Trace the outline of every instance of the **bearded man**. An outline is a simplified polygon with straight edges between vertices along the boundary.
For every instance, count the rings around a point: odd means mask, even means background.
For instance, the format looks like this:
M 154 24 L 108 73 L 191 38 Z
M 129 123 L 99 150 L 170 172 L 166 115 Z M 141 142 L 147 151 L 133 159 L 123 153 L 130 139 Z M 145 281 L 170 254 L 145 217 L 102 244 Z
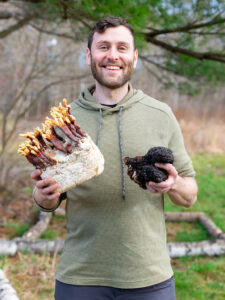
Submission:
M 95 83 L 84 90 L 76 101 L 71 103 L 71 113 L 75 116 L 78 123 L 96 142 L 105 158 L 105 168 L 103 174 L 70 190 L 66 194 L 66 211 L 68 236 L 65 242 L 64 250 L 56 272 L 56 279 L 55 300 L 103 300 L 107 299 L 120 300 L 175 300 L 175 294 L 173 273 L 167 248 L 164 214 L 164 200 L 163 195 L 167 193 L 172 202 L 179 206 L 190 207 L 196 201 L 197 190 L 192 163 L 185 149 L 181 132 L 178 124 L 170 108 L 165 104 L 146 95 L 142 91 L 134 89 L 129 81 L 136 66 L 138 57 L 133 30 L 129 24 L 122 18 L 109 17 L 101 20 L 95 25 L 89 36 L 86 54 L 87 63 L 91 68 Z M 175 159 L 174 164 L 155 164 L 168 172 L 168 179 L 160 183 L 146 182 L 146 189 L 142 189 L 126 176 L 123 160 L 124 155 L 132 157 L 145 154 L 151 147 L 162 146 L 171 148 Z M 64 197 L 57 192 L 58 185 L 50 178 L 40 180 L 41 170 L 34 170 L 31 175 L 36 183 L 34 198 L 39 207 L 46 211 L 54 211 L 60 204 Z

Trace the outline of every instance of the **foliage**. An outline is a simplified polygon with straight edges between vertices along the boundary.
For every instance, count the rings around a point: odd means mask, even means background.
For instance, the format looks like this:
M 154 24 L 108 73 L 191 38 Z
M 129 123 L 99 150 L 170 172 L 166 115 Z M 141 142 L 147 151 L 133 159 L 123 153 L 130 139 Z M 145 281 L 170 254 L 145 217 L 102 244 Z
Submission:
M 225 19 L 224 13 L 225 9 L 224 0 L 187 0 L 183 1 L 175 0 L 131 0 L 127 1 L 123 0 L 87 0 L 71 1 L 55 0 L 29 1 L 25 0 L 16 6 L 20 13 L 24 14 L 25 24 L 21 24 L 21 19 L 13 28 L 13 26 L 0 32 L 0 38 L 27 24 L 40 31 L 65 37 L 76 40 L 87 40 L 87 36 L 90 29 L 96 21 L 105 16 L 116 16 L 125 17 L 134 28 L 138 45 L 142 59 L 151 67 L 153 75 L 154 67 L 164 71 L 167 75 L 167 80 L 163 83 L 170 87 L 172 82 L 167 74 L 172 73 L 180 77 L 176 79 L 179 84 L 179 88 L 181 92 L 191 94 L 199 92 L 199 81 L 202 87 L 208 82 L 213 86 L 223 82 L 224 80 L 224 72 L 222 72 L 222 65 L 225 61 L 224 45 Z M 66 31 L 63 24 L 69 24 Z M 29 7 L 30 14 L 27 13 L 27 7 Z M 59 29 L 63 27 L 63 31 Z

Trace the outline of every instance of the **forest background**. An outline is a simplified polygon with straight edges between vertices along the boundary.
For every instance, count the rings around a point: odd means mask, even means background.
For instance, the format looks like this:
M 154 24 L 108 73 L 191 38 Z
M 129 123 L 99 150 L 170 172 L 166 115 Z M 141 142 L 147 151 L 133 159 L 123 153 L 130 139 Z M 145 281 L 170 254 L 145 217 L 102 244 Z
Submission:
M 105 16 L 124 16 L 131 24 L 135 31 L 140 58 L 132 80 L 134 87 L 159 100 L 168 103 L 174 111 L 183 132 L 186 148 L 191 155 L 209 169 L 214 158 L 220 162 L 221 175 L 224 179 L 225 172 L 222 158 L 225 151 L 225 88 L 224 84 L 225 46 L 225 6 L 223 0 L 187 0 L 183 1 L 173 0 L 138 0 L 134 1 L 112 0 L 106 1 L 86 0 L 70 1 L 72 0 L 8 1 L 0 1 L 0 140 L 0 225 L 3 238 L 6 233 L 6 224 L 32 223 L 35 215 L 33 202 L 31 198 L 32 183 L 28 177 L 32 167 L 16 153 L 18 146 L 23 140 L 18 133 L 32 130 L 43 122 L 51 106 L 56 105 L 65 97 L 69 102 L 75 100 L 82 89 L 93 80 L 85 61 L 85 54 L 88 32 L 96 21 Z M 218 221 L 223 228 L 224 222 Z

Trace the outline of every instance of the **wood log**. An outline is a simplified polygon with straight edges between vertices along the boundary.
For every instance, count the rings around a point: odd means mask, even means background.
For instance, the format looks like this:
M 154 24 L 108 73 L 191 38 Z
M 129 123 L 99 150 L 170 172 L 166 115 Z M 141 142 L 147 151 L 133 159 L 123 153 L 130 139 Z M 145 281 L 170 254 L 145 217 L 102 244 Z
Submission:
M 64 240 L 52 240 L 30 239 L 20 238 L 16 238 L 12 240 L 0 240 L 0 255 L 11 256 L 12 256 L 16 255 L 16 253 L 25 251 L 32 252 L 38 254 L 42 254 L 46 252 L 52 254 L 56 252 L 61 253 L 63 249 L 64 245 Z
M 56 209 L 54 213 L 55 213 L 55 215 L 61 216 L 65 216 L 65 208 L 62 208 L 60 207 Z
M 11 240 L 0 240 L 0 255 L 13 256 L 17 253 L 17 243 L 15 241 Z
M 199 218 L 200 223 L 201 223 L 212 237 L 216 238 L 221 237 L 219 238 L 223 238 L 223 233 L 221 229 L 217 227 L 213 221 L 204 215 L 201 215 Z
M 165 220 L 171 222 L 178 222 L 180 221 L 193 222 L 197 221 L 200 217 L 201 216 L 205 214 L 201 212 L 168 212 L 166 213 L 165 214 Z
M 24 233 L 23 238 L 28 239 L 34 239 L 39 238 L 42 233 L 46 230 L 52 217 L 52 213 L 44 212 L 40 212 L 39 217 L 39 219 L 37 223 L 33 226 L 26 232 Z
M 202 212 L 168 212 L 166 213 L 165 214 L 165 220 L 171 222 L 184 221 L 189 222 L 193 222 L 198 221 L 204 226 L 207 231 L 213 238 L 218 239 L 216 238 L 225 239 L 225 233 L 223 233 L 221 229 L 216 226 L 215 223 Z
M 64 245 L 64 240 L 47 240 L 35 239 L 37 240 L 31 239 L 17 238 L 15 239 L 14 239 L 17 244 L 17 250 L 18 252 L 22 252 L 26 251 L 31 252 L 36 254 L 40 254 L 47 253 L 54 254 L 55 252 L 60 253 L 62 252 Z
M 19 299 L 15 290 L 12 286 L 2 270 L 0 268 L 0 299 L 3 300 L 19 300 Z
M 182 242 L 184 243 L 178 242 L 174 242 L 168 243 L 168 248 L 170 257 L 173 258 L 181 257 L 186 256 L 197 256 L 201 255 L 208 256 L 215 256 L 224 255 L 225 253 L 225 240 L 219 239 L 212 241 L 191 242 Z

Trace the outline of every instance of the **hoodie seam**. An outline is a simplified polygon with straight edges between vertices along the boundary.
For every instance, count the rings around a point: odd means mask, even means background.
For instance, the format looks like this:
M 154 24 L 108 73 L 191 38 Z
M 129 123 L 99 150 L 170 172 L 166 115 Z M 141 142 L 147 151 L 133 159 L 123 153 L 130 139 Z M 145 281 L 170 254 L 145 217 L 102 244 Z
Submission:
M 170 120 L 171 119 L 172 121 L 172 118 L 169 106 L 168 107 L 167 109 L 160 108 L 158 107 L 154 107 L 153 105 L 144 103 L 142 101 L 138 102 L 142 105 L 146 106 L 152 109 L 160 111 L 168 116 Z M 167 111 L 168 110 L 170 111 Z

